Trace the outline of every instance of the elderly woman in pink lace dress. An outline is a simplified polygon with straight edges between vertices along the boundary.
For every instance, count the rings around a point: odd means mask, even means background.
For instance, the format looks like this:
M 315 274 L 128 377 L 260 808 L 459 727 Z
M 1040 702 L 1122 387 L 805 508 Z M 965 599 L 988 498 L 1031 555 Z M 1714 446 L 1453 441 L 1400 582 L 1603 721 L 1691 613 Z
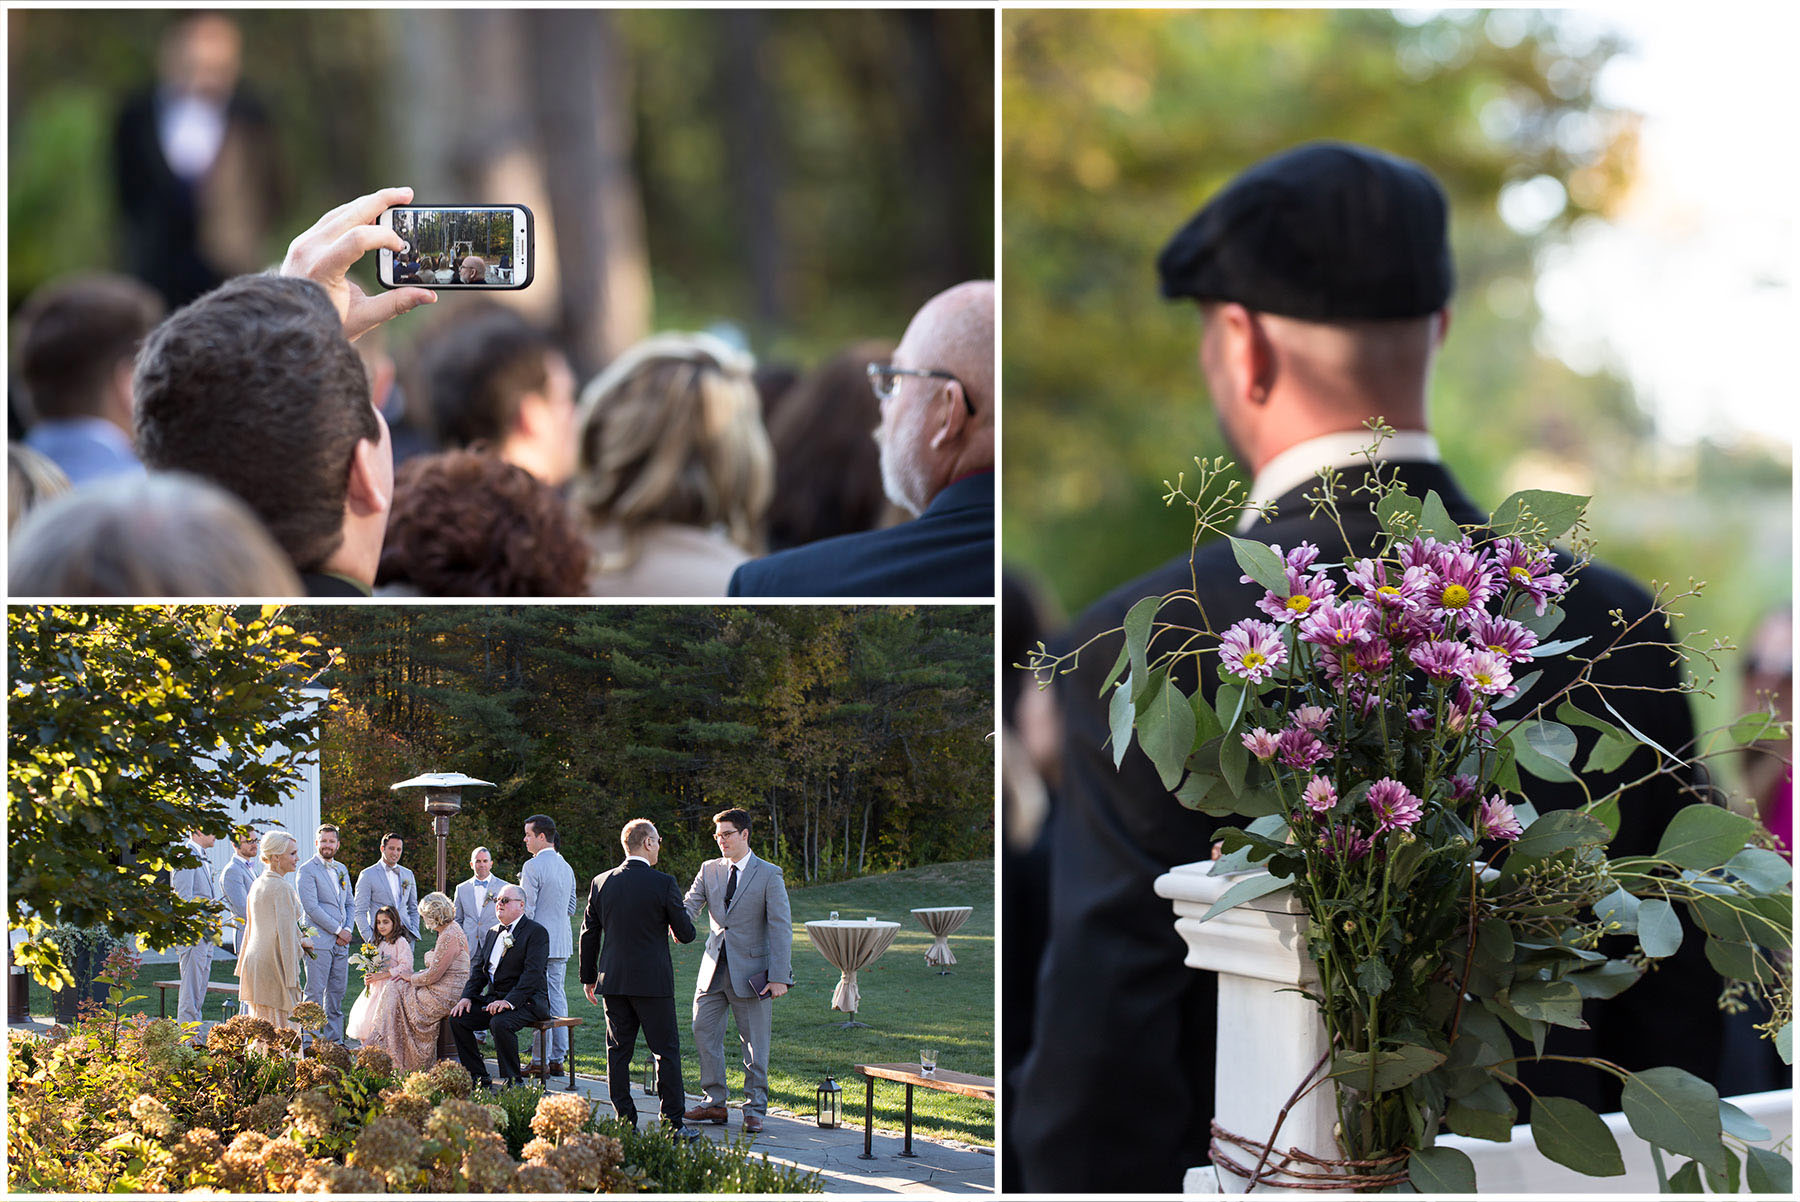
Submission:
M 373 1017 L 371 1032 L 365 1043 L 387 1051 L 401 1074 L 428 1068 L 436 1063 L 439 1025 L 462 993 L 469 972 L 470 958 L 466 937 L 454 918 L 454 905 L 444 893 L 434 891 L 419 902 L 419 915 L 424 925 L 438 934 L 435 947 L 424 955 L 425 969 L 412 974 L 400 968 L 391 974 L 391 983 L 383 993 Z

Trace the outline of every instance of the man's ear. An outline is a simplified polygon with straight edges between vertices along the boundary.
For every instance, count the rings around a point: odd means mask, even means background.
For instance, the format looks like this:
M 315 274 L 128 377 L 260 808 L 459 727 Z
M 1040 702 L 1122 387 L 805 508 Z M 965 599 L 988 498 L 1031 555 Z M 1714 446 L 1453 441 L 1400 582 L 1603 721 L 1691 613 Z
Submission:
M 957 380 L 950 380 L 945 383 L 943 398 L 935 403 L 942 407 L 943 411 L 940 423 L 933 428 L 929 444 L 935 451 L 959 444 L 969 420 L 966 393 L 961 382 Z
M 354 448 L 347 481 L 346 504 L 352 514 L 361 518 L 386 512 L 393 499 L 383 489 L 382 480 L 386 473 L 381 470 L 380 457 L 387 451 L 379 441 L 364 439 L 358 441 Z

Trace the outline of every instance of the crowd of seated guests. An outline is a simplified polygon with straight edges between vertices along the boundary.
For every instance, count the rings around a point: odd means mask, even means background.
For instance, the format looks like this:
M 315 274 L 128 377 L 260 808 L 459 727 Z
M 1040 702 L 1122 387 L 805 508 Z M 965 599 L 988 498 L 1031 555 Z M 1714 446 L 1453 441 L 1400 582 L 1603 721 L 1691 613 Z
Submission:
M 388 356 L 382 325 L 436 296 L 418 287 L 367 295 L 346 280 L 345 232 L 411 194 L 394 188 L 339 208 L 294 242 L 280 271 L 235 278 L 164 319 L 139 286 L 111 277 L 64 280 L 27 301 L 18 335 L 9 452 L 10 585 L 15 596 L 725 596 L 747 569 L 816 542 L 891 529 L 911 511 L 932 519 L 938 492 L 974 479 L 991 518 L 992 365 L 971 361 L 882 377 L 918 386 L 879 404 L 868 369 L 897 355 L 894 343 L 856 342 L 809 372 L 782 365 L 761 372 L 749 352 L 716 334 L 658 333 L 617 355 L 585 384 L 551 334 L 507 306 L 460 296 Z M 115 452 L 114 485 L 80 476 L 34 445 L 71 420 Z M 480 256 L 416 256 L 393 241 L 402 278 L 491 272 Z M 935 567 L 895 594 L 977 595 L 991 591 L 983 565 L 964 592 L 947 589 Z M 985 432 L 985 457 L 928 462 L 927 446 L 963 446 L 970 428 Z M 837 591 L 826 574 L 783 596 L 882 592 L 866 575 Z M 854 559 L 881 561 L 881 544 L 853 545 Z M 903 443 L 916 453 L 898 468 L 888 462 Z M 882 482 L 912 480 L 902 497 Z

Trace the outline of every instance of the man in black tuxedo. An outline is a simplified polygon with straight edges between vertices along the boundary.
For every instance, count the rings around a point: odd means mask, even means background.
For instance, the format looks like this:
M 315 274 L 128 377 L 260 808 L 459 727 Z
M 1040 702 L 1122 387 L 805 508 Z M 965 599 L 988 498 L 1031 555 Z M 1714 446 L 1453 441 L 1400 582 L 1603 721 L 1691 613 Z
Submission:
M 655 1061 L 663 1121 L 686 1138 L 698 1137 L 698 1128 L 683 1127 L 685 1100 L 668 935 L 685 944 L 694 940 L 696 932 L 675 878 L 655 869 L 661 838 L 651 821 L 639 818 L 626 823 L 620 836 L 627 857 L 620 866 L 593 877 L 579 939 L 579 973 L 590 1004 L 600 995 L 605 1013 L 609 1090 L 617 1118 L 634 1126 L 637 1118 L 629 1070 L 640 1026 Z
M 1239 464 L 1253 473 L 1250 500 L 1277 502 L 1278 516 L 1265 524 L 1250 518 L 1236 533 L 1290 550 L 1306 540 L 1321 548 L 1320 562 L 1342 561 L 1349 545 L 1366 555 L 1379 526 L 1366 498 L 1349 491 L 1366 476 L 1364 420 L 1382 415 L 1397 432 L 1382 453 L 1412 496 L 1435 491 L 1459 524 L 1486 520 L 1442 464 L 1425 415 L 1430 372 L 1448 324 L 1452 278 L 1445 195 L 1419 165 L 1358 147 L 1315 143 L 1265 160 L 1233 181 L 1169 242 L 1158 262 L 1164 296 L 1196 298 L 1204 323 L 1198 355 L 1218 420 Z M 1152 881 L 1175 864 L 1209 858 L 1218 827 L 1243 823 L 1183 809 L 1134 742 L 1115 771 L 1102 681 L 1119 645 L 1116 637 L 1084 653 L 1078 669 L 1055 683 L 1064 723 L 1064 774 L 1051 834 L 1051 931 L 1036 980 L 1007 983 L 1036 993 L 1035 1043 L 1013 1082 L 1016 1115 L 1010 1123 L 1027 1192 L 1179 1192 L 1186 1168 L 1206 1163 L 1213 1107 L 1216 977 L 1187 967 L 1168 903 L 1154 895 Z M 1699 938 L 1687 938 L 1681 952 L 1614 1001 L 1587 1003 L 1588 1031 L 1553 1028 L 1546 1052 L 1604 1056 L 1633 1069 L 1671 1063 L 1715 1081 L 1721 1021 L 1713 1002 L 1720 982 L 1705 963 Z M 1159 620 L 1219 632 L 1259 611 L 1227 542 L 1219 538 L 1110 593 L 1079 619 L 1053 649 L 1065 652 L 1120 624 L 1134 601 L 1193 587 L 1205 616 L 1188 600 L 1164 608 Z M 1596 563 L 1580 571 L 1555 639 L 1590 637 L 1584 655 L 1611 642 L 1610 609 L 1636 618 L 1651 605 L 1643 588 Z M 1626 796 L 1613 854 L 1647 854 L 1685 797 L 1663 776 Z M 1682 748 L 1694 733 L 1685 699 L 1635 691 L 1611 696 L 1629 721 L 1665 747 Z M 1601 1111 L 1618 1109 L 1618 1083 L 1594 1071 L 1556 1064 L 1522 1064 L 1521 1076 L 1537 1092 L 1576 1098 Z M 1620 653 L 1599 665 L 1597 680 L 1672 689 L 1679 675 L 1666 646 Z M 1342 468 L 1343 534 L 1303 499 L 1325 465 Z M 1559 656 L 1515 710 L 1521 713 L 1568 683 L 1576 669 Z M 1531 781 L 1529 798 L 1540 811 L 1580 804 L 1579 788 Z M 1642 749 L 1618 774 L 1588 781 L 1597 793 L 1648 768 L 1651 753 Z M 1180 687 L 1215 692 L 1213 671 L 1197 682 L 1190 662 Z M 1652 622 L 1640 642 L 1669 638 L 1665 624 Z M 1596 737 L 1582 729 L 1578 765 Z M 1122 1096 L 1142 1104 L 1101 1105 Z
M 451 1008 L 448 1019 L 460 1062 L 467 1068 L 479 1086 L 492 1086 L 477 1041 L 477 1031 L 492 1030 L 496 1059 L 505 1085 L 522 1082 L 516 1033 L 530 1023 L 548 1018 L 546 975 L 549 941 L 547 928 L 523 916 L 524 894 L 518 885 L 507 885 L 495 903 L 499 925 L 487 934 L 471 961 L 470 974 L 461 999 Z

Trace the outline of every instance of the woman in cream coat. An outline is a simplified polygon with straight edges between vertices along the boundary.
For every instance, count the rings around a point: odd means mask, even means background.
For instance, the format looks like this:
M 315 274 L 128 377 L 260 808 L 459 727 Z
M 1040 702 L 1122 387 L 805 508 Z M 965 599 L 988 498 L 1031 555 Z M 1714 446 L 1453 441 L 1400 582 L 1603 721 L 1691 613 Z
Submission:
M 240 998 L 250 1015 L 268 1021 L 279 1029 L 291 1029 L 290 1015 L 305 997 L 298 964 L 302 949 L 311 950 L 311 941 L 302 939 L 300 928 L 304 915 L 292 875 L 298 867 L 298 841 L 287 832 L 276 830 L 262 836 L 259 856 L 268 868 L 252 885 L 247 896 L 244 940 L 236 971 L 240 981 Z

